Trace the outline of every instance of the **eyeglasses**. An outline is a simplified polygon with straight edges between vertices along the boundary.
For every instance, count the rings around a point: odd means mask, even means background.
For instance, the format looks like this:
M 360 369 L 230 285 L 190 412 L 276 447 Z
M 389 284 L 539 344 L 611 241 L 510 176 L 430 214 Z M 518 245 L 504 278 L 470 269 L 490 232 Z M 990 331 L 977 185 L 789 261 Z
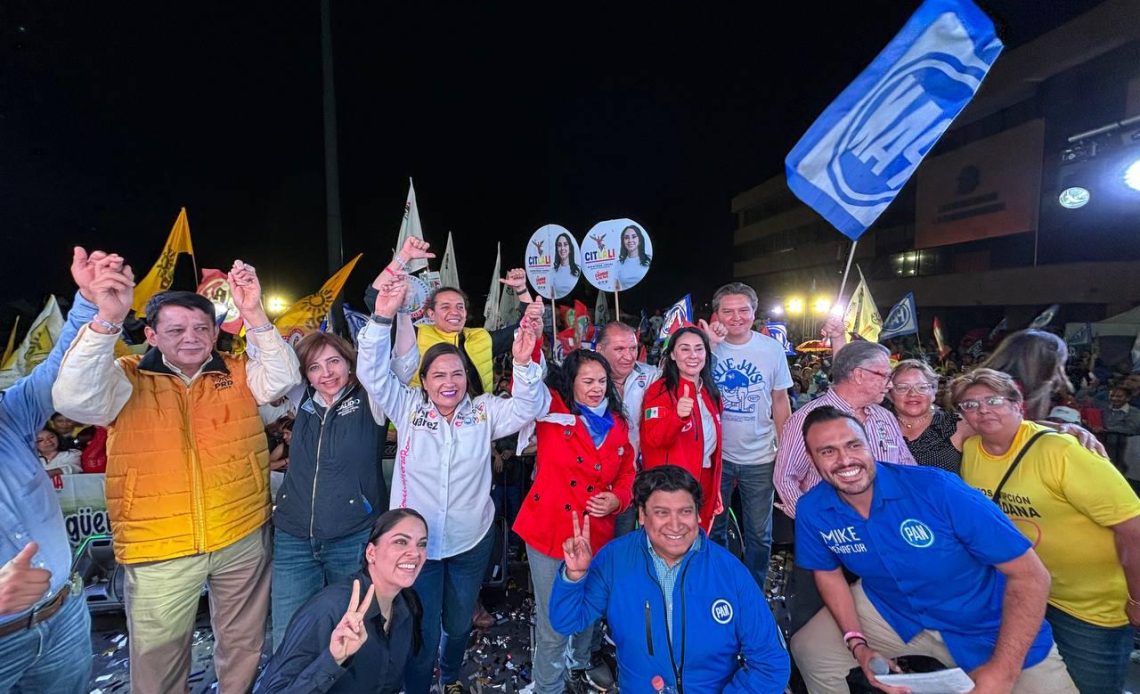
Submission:
M 891 376 L 891 371 L 882 372 L 872 369 L 865 367 L 860 366 L 856 368 L 858 368 L 876 375 L 885 380 L 889 380 Z
M 977 410 L 983 403 L 988 407 L 998 407 L 1009 401 L 1009 397 L 998 395 L 993 395 L 977 400 L 966 400 L 958 403 L 957 406 L 962 412 L 972 412 Z
M 928 383 L 917 383 L 913 384 L 903 383 L 901 384 L 897 383 L 892 386 L 894 391 L 904 395 L 913 392 L 924 395 L 930 394 L 936 392 L 936 386 Z

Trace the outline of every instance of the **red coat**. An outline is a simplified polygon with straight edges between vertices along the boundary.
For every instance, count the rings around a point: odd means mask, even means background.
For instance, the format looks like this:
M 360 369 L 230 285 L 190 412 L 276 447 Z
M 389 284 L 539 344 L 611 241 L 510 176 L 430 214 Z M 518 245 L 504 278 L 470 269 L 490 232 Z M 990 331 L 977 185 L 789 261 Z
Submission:
M 668 464 L 677 465 L 689 471 L 700 482 L 703 499 L 700 516 L 702 526 L 710 531 L 714 516 L 722 510 L 720 495 L 722 468 L 722 435 L 720 409 L 712 400 L 706 388 L 700 389 L 700 395 L 706 408 L 713 414 L 716 430 L 716 447 L 712 456 L 712 468 L 704 468 L 704 437 L 701 417 L 696 404 L 688 417 L 682 419 L 676 412 L 677 393 L 668 392 L 664 378 L 650 385 L 643 400 L 640 439 L 643 465 L 645 469 Z
M 589 498 L 602 491 L 610 491 L 616 495 L 620 504 L 618 511 L 606 517 L 590 517 L 590 542 L 594 553 L 613 538 L 616 516 L 630 505 L 635 467 L 634 451 L 629 439 L 627 423 L 621 417 L 617 418 L 599 449 L 595 447 L 588 430 L 580 417 L 571 414 L 557 393 L 552 391 L 550 413 L 536 423 L 537 445 L 536 477 L 518 513 L 513 529 L 527 544 L 548 556 L 562 559 L 562 543 L 573 534 L 571 510 L 578 514 L 580 520 Z

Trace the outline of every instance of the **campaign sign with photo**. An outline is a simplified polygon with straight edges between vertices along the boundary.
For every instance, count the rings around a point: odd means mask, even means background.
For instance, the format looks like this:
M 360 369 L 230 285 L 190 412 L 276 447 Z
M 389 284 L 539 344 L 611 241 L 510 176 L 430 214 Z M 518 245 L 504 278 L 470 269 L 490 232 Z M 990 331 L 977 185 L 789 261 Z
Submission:
M 574 289 L 581 274 L 580 263 L 580 252 L 578 244 L 568 230 L 561 226 L 553 224 L 547 224 L 535 231 L 528 243 L 525 253 L 525 271 L 528 279 L 538 295 L 547 299 L 556 299 L 564 297 Z
M 582 257 L 587 280 L 595 287 L 604 292 L 620 291 L 631 288 L 641 281 L 649 270 L 653 252 L 652 242 L 644 227 L 632 220 L 623 218 L 599 223 L 587 233 L 582 243 L 583 252 Z

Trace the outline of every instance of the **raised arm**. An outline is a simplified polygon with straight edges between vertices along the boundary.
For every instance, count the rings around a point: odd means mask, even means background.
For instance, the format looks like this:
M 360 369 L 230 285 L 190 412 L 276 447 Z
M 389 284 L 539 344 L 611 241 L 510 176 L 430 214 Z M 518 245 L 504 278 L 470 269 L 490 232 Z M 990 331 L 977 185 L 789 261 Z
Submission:
M 373 317 L 361 331 L 358 337 L 357 371 L 359 380 L 373 402 L 396 423 L 398 428 L 407 425 L 408 414 L 420 395 L 419 389 L 414 389 L 402 384 L 391 369 L 391 324 L 404 299 L 407 285 L 401 272 L 387 268 L 374 281 L 378 294 Z
M 87 258 L 85 267 L 87 290 L 97 310 L 90 324 L 81 330 L 59 365 L 58 375 L 50 391 L 56 409 L 75 421 L 105 426 L 114 420 L 131 395 L 132 386 L 115 361 L 114 347 L 122 331 L 122 324 L 132 306 L 134 284 L 132 271 L 118 255 L 104 255 L 93 263 Z M 77 259 L 82 249 L 76 249 Z
M 261 300 L 262 289 L 254 267 L 236 259 L 227 277 L 235 305 L 246 325 L 249 347 L 246 374 L 247 383 L 258 404 L 265 404 L 280 398 L 301 381 L 299 365 L 295 354 L 270 321 L 264 310 Z
M 64 356 L 82 327 L 95 316 L 96 310 L 91 285 L 95 277 L 96 264 L 108 257 L 103 251 L 95 251 L 89 256 L 82 247 L 74 247 L 71 268 L 71 275 L 79 288 L 60 335 L 48 356 L 29 373 L 5 390 L 4 397 L 7 416 L 11 418 L 17 430 L 29 434 L 38 430 L 53 412 L 52 387 L 57 377 Z M 112 261 L 122 261 L 117 256 L 113 256 Z
M 524 317 L 515 333 L 512 351 L 514 365 L 511 397 L 506 399 L 490 396 L 481 397 L 489 409 L 491 417 L 492 439 L 501 438 L 518 432 L 527 424 L 535 420 L 547 406 L 548 391 L 542 381 L 541 366 L 532 359 L 536 329 L 532 318 Z

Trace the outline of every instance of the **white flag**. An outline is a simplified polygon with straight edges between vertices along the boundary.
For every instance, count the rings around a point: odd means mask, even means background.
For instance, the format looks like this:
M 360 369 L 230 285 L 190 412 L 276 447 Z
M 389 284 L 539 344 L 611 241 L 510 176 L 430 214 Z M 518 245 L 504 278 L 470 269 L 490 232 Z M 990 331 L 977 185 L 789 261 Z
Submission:
M 514 324 L 520 321 L 522 314 L 522 308 L 518 296 L 514 290 L 500 285 L 501 298 L 499 304 L 499 318 L 501 325 L 505 326 Z
M 844 313 L 845 332 L 849 335 L 853 333 L 871 342 L 877 342 L 882 328 L 882 320 L 862 273 L 859 268 L 860 281 Z
M 41 312 L 33 322 L 24 338 L 0 370 L 0 388 L 6 388 L 31 372 L 33 368 L 46 359 L 62 331 L 64 320 L 55 297 L 51 295 Z
M 445 252 L 442 259 L 439 273 L 442 286 L 452 287 L 456 288 L 460 287 L 453 244 L 452 234 L 449 230 L 448 234 Z
M 412 178 L 409 178 L 409 189 L 405 209 L 395 250 L 399 252 L 405 241 L 409 236 L 424 240 L 422 228 L 418 211 Z M 406 267 L 406 272 L 413 273 L 426 269 L 428 265 L 426 259 L 413 259 Z
M 608 306 L 608 300 L 604 291 L 599 291 L 595 307 L 594 325 L 600 328 L 610 321 L 610 312 Z
M 501 244 L 497 243 L 496 258 L 490 289 L 488 294 L 484 312 L 486 330 L 495 330 L 503 326 L 503 321 L 499 309 L 501 294 L 500 272 L 501 266 Z

